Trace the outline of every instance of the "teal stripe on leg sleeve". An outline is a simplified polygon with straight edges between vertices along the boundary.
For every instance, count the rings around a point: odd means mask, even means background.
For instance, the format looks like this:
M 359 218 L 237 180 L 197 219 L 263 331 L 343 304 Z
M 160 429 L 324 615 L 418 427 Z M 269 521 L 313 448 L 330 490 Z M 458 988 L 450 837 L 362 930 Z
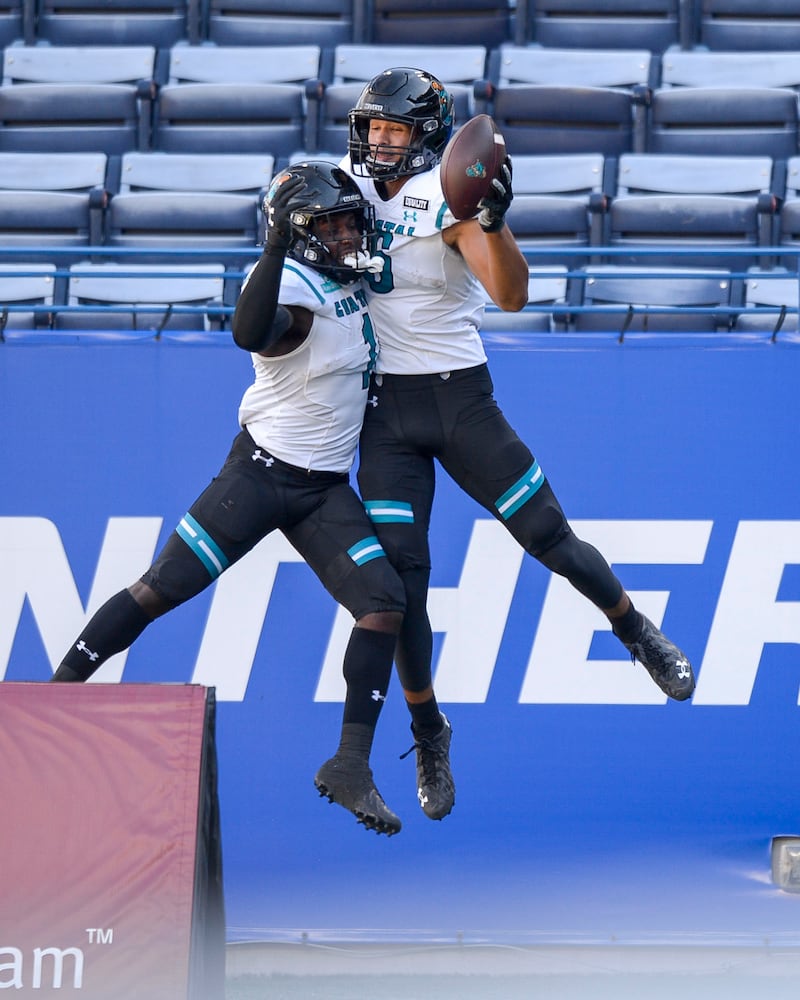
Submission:
M 193 517 L 187 513 L 181 520 L 176 530 L 177 533 L 206 567 L 212 579 L 216 579 L 229 565 L 227 558 L 211 537 Z
M 352 546 L 348 551 L 348 553 L 355 563 L 360 566 L 373 559 L 385 556 L 385 553 L 376 536 L 369 536 Z
M 506 520 L 535 495 L 538 490 L 544 483 L 545 477 L 536 460 L 529 470 L 508 490 L 497 500 L 495 506 L 501 517 Z
M 375 523 L 399 523 L 414 524 L 414 517 L 411 504 L 405 502 L 390 500 L 373 500 L 364 502 L 364 507 L 369 517 Z

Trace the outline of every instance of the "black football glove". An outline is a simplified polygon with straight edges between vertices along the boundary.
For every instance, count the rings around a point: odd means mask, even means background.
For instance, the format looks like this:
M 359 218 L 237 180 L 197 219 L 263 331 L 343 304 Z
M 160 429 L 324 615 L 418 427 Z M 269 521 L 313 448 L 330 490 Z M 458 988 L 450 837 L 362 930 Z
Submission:
M 501 230 L 505 223 L 505 216 L 513 200 L 512 181 L 512 168 L 510 156 L 506 156 L 497 176 L 492 180 L 490 192 L 478 203 L 479 212 L 478 221 L 484 232 L 495 233 Z
M 306 180 L 302 177 L 295 175 L 290 175 L 288 180 L 280 183 L 272 196 L 267 196 L 264 201 L 263 209 L 267 217 L 267 230 L 266 237 L 268 249 L 280 253 L 285 253 L 292 241 L 292 231 L 290 219 L 290 201 L 306 187 Z

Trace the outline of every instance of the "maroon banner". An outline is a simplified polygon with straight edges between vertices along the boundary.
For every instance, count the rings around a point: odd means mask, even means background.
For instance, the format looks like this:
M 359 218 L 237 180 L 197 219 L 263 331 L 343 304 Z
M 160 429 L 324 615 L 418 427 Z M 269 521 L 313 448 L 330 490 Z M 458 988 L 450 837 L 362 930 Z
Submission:
M 193 908 L 197 871 L 198 816 L 209 689 L 196 685 L 3 683 L 0 692 L 0 989 L 14 989 L 14 997 L 41 996 L 53 988 L 91 1000 L 178 1000 L 189 996 Z

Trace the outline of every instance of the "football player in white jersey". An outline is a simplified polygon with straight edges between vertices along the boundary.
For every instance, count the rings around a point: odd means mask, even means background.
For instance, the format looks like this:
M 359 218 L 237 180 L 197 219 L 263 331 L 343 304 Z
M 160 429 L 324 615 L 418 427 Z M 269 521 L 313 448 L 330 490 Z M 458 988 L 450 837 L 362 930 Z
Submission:
M 130 646 L 153 620 L 196 596 L 273 530 L 280 530 L 307 561 L 331 595 L 351 612 L 355 621 L 342 666 L 347 686 L 339 748 L 314 777 L 320 794 L 350 810 L 365 827 L 392 836 L 402 825 L 376 789 L 369 761 L 374 732 L 390 679 L 395 645 L 405 606 L 402 582 L 386 558 L 360 500 L 349 482 L 377 348 L 360 276 L 366 268 L 382 266 L 372 255 L 375 217 L 354 181 L 336 165 L 312 160 L 277 174 L 267 196 L 268 227 L 265 251 L 246 279 L 232 320 L 233 337 L 238 346 L 251 353 L 256 379 L 243 395 L 239 410 L 240 431 L 220 472 L 187 511 L 143 577 L 108 600 L 87 623 L 54 674 L 53 681 L 86 681 L 110 656 Z
M 453 807 L 455 792 L 449 760 L 451 725 L 436 703 L 431 677 L 432 636 L 426 610 L 430 565 L 428 535 L 437 460 L 463 490 L 501 521 L 525 550 L 554 572 L 562 575 L 608 616 L 615 634 L 670 698 L 686 700 L 694 689 L 693 671 L 685 655 L 636 609 L 601 553 L 575 536 L 538 462 L 506 420 L 496 402 L 479 331 L 485 298 L 478 281 L 498 307 L 518 312 L 527 301 L 528 267 L 504 218 L 512 200 L 512 167 L 507 157 L 474 219 L 456 221 L 445 202 L 440 183 L 440 160 L 453 128 L 452 100 L 445 87 L 427 71 L 402 66 L 382 72 L 367 84 L 349 115 L 348 155 L 342 162 L 375 208 L 379 252 L 386 260 L 381 272 L 367 275 L 368 302 L 381 345 L 360 442 L 359 489 L 383 547 L 405 584 L 407 609 L 395 654 L 398 672 L 412 718 L 419 802 L 428 817 L 441 820 Z

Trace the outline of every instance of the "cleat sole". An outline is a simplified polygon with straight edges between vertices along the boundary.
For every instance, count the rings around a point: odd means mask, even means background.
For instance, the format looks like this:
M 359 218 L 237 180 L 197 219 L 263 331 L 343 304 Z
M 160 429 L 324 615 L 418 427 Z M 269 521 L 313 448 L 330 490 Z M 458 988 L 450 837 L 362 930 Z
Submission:
M 341 799 L 337 799 L 334 789 L 318 776 L 314 782 L 320 797 L 327 798 L 329 803 L 340 805 L 355 816 L 357 823 L 366 829 L 371 830 L 380 835 L 392 836 L 401 831 L 402 823 L 386 806 L 376 788 L 372 785 L 371 791 L 385 809 L 387 815 L 380 815 L 376 812 L 363 810 L 358 803 L 345 801 L 348 798 L 352 799 L 352 794 L 346 787 L 341 790 Z

